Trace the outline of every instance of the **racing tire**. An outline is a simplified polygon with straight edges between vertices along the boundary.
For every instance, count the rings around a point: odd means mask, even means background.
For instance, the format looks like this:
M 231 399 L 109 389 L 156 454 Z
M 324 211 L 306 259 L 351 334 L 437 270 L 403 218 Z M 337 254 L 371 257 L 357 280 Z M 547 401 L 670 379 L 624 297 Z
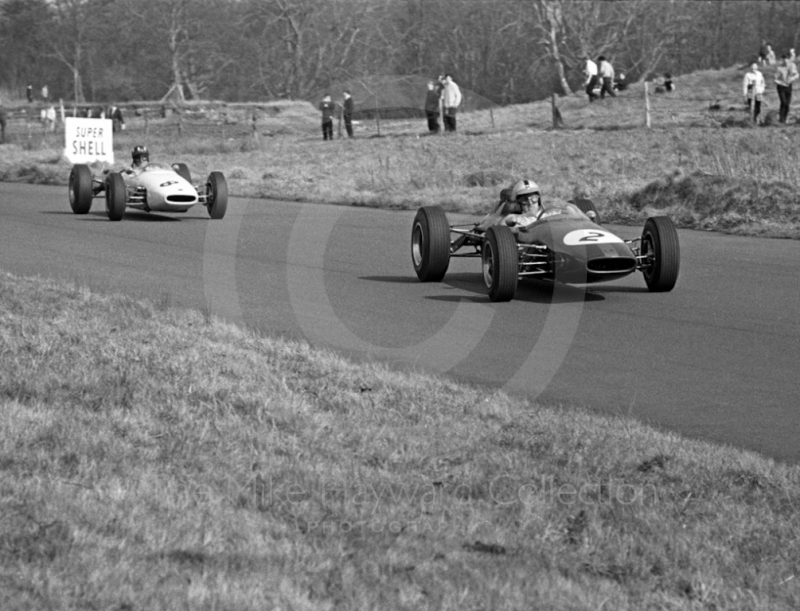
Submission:
M 69 179 L 69 201 L 74 214 L 87 214 L 90 210 L 92 204 L 93 194 L 93 180 L 91 171 L 87 165 L 83 164 L 77 164 L 72 167 Z
M 171 165 L 175 172 L 185 180 L 191 184 L 192 184 L 192 180 L 190 171 L 188 167 L 185 163 L 176 163 Z
M 207 206 L 209 215 L 211 219 L 222 219 L 226 214 L 228 199 L 228 192 L 226 179 L 221 172 L 215 171 L 209 175 L 207 185 Z
M 419 280 L 423 282 L 438 282 L 443 279 L 449 266 L 450 252 L 450 228 L 446 215 L 440 206 L 425 206 L 418 209 L 413 222 L 411 244 L 412 263 Z
M 482 248 L 482 266 L 484 279 L 490 300 L 494 302 L 510 301 L 514 298 L 518 282 L 519 260 L 519 255 L 517 243 L 513 233 L 508 226 L 490 226 L 486 233 Z
M 650 260 L 650 264 L 644 267 L 642 270 L 649 292 L 667 292 L 673 289 L 678 279 L 680 264 L 680 251 L 678 234 L 673 223 L 669 217 L 661 216 L 648 218 L 643 229 L 640 245 L 640 253 Z
M 572 202 L 597 225 L 601 224 L 599 212 L 597 210 L 595 205 L 590 198 L 576 197 Z
M 105 188 L 106 194 L 106 209 L 108 217 L 111 221 L 120 221 L 124 215 L 127 202 L 127 190 L 123 177 L 118 173 L 114 172 L 107 175 Z

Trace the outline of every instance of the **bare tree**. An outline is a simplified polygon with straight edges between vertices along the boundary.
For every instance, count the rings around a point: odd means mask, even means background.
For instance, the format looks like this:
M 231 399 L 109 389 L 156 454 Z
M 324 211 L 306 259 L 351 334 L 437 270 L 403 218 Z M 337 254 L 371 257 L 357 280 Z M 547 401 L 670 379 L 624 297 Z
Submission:
M 48 50 L 47 55 L 57 60 L 69 69 L 72 75 L 74 101 L 79 102 L 84 102 L 83 80 L 81 72 L 91 35 L 94 10 L 102 10 L 103 0 L 51 0 L 50 5 L 54 15 L 53 26 L 44 40 Z

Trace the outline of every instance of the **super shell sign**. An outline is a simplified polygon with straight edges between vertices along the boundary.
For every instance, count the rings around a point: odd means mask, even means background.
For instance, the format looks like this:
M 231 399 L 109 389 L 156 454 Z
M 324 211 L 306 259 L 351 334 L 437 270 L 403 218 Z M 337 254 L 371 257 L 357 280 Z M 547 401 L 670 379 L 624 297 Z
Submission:
M 103 161 L 114 164 L 112 120 L 108 119 L 80 118 L 68 117 L 65 120 L 65 144 L 64 155 L 72 163 L 87 163 L 95 161 Z

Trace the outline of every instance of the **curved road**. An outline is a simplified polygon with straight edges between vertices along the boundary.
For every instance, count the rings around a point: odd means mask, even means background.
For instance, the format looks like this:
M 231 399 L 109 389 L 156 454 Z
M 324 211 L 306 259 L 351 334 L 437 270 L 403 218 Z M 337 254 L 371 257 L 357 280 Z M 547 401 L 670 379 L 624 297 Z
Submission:
M 787 462 L 800 463 L 800 286 L 798 273 L 800 242 L 736 237 L 681 230 L 682 271 L 675 291 L 665 294 L 648 294 L 640 274 L 612 283 L 584 288 L 533 282 L 522 283 L 516 301 L 494 305 L 487 300 L 476 259 L 454 260 L 443 284 L 419 284 L 410 263 L 409 244 L 412 213 L 232 198 L 225 219 L 211 222 L 199 206 L 180 218 L 130 212 L 119 224 L 106 220 L 102 200 L 96 200 L 91 214 L 81 217 L 71 214 L 65 188 L 0 183 L 0 268 L 18 275 L 44 275 L 76 281 L 100 291 L 119 291 L 180 307 L 203 309 L 275 335 L 307 339 L 316 345 L 333 347 L 354 357 L 381 359 L 403 368 L 446 373 L 459 379 L 520 393 L 545 404 L 580 405 L 604 412 L 626 415 L 691 436 L 753 449 Z M 639 228 L 610 227 L 625 238 L 637 237 Z

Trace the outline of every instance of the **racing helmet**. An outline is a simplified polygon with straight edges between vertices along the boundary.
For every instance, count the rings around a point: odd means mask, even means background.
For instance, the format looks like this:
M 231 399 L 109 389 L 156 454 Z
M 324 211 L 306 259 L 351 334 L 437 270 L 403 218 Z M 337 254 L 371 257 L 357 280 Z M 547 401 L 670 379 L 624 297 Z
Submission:
M 521 206 L 527 203 L 540 205 L 541 203 L 540 191 L 538 186 L 534 181 L 527 179 L 523 179 L 514 184 L 512 190 L 511 201 L 516 202 Z
M 132 153 L 132 160 L 134 166 L 140 166 L 144 164 L 149 162 L 149 153 L 147 147 L 140 145 L 138 145 L 133 148 Z

